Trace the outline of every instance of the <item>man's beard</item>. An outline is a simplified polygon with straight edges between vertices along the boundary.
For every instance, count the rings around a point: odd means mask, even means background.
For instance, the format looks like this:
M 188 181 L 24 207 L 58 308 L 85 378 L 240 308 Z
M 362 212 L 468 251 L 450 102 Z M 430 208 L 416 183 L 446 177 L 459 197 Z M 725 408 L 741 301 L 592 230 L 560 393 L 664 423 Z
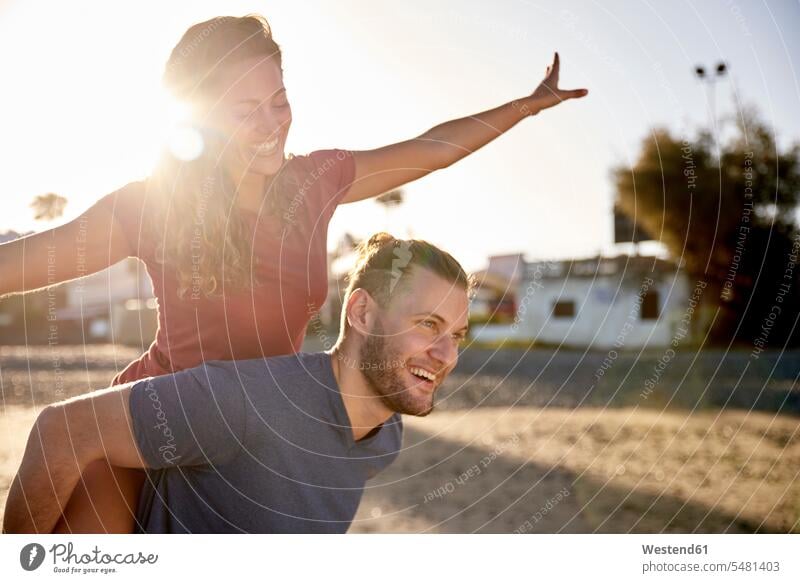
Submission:
M 383 326 L 377 321 L 373 330 L 366 338 L 360 350 L 360 365 L 364 376 L 370 386 L 388 408 L 398 413 L 422 417 L 428 415 L 433 409 L 433 393 L 428 394 L 420 392 L 421 396 L 417 397 L 407 389 L 407 385 L 403 379 L 405 371 L 405 364 L 386 342 Z

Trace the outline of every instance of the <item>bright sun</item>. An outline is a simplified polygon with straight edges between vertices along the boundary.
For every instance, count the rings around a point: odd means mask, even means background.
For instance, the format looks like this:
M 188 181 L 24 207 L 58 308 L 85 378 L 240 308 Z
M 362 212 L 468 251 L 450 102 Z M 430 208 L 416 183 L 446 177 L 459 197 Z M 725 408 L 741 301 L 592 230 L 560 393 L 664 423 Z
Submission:
M 113 27 L 107 30 L 92 28 L 92 34 L 81 33 L 90 23 L 76 19 L 73 9 L 59 3 L 49 6 L 47 18 L 35 18 L 36 7 L 18 2 L 5 7 L 0 24 L 0 52 L 15 58 L 2 59 L 0 70 L 5 88 L 0 97 L 0 155 L 4 161 L 3 192 L 6 201 L 0 229 L 11 227 L 19 231 L 40 230 L 43 225 L 35 222 L 28 205 L 35 196 L 53 191 L 68 198 L 64 221 L 76 216 L 103 195 L 149 173 L 164 144 L 173 142 L 177 151 L 190 158 L 196 149 L 184 133 L 175 137 L 174 130 L 186 117 L 188 108 L 171 97 L 163 88 L 160 77 L 165 62 L 184 25 L 176 26 L 175 34 L 132 45 L 129 37 L 115 38 Z M 137 29 L 136 13 L 125 28 Z M 36 23 L 35 32 L 26 24 L 33 19 Z

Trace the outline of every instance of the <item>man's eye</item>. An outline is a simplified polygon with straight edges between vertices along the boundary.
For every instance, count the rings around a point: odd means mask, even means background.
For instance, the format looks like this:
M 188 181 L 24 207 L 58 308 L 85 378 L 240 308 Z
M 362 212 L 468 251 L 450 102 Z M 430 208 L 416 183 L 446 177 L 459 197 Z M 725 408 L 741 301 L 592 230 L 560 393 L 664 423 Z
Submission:
M 432 328 L 435 326 L 435 322 L 431 320 L 426 320 L 422 322 L 422 325 L 428 327 Z

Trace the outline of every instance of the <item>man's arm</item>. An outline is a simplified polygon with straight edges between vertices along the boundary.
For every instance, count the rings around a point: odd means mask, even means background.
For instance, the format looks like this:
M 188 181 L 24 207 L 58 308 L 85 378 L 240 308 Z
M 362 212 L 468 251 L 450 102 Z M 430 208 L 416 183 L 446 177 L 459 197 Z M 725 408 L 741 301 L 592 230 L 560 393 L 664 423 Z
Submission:
M 235 362 L 203 363 L 195 368 L 98 391 L 47 407 L 41 412 L 31 432 L 20 468 L 9 493 L 3 527 L 4 532 L 50 533 L 56 525 L 84 469 L 93 461 L 106 458 L 113 466 L 156 469 L 188 466 L 225 464 L 236 457 L 244 448 L 246 405 L 244 391 L 235 372 Z
M 113 466 L 145 468 L 133 434 L 129 406 L 130 384 L 95 392 L 47 407 L 41 411 L 31 431 L 20 467 L 9 491 L 3 523 L 3 533 L 48 533 L 52 531 L 87 464 L 106 457 Z

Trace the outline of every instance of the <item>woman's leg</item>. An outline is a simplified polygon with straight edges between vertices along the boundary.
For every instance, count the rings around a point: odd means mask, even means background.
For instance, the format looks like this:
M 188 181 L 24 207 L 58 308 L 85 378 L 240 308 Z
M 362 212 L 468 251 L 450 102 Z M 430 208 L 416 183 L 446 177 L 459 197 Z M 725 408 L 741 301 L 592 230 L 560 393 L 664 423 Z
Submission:
M 82 474 L 82 482 L 78 483 L 65 509 L 64 513 L 55 528 L 53 533 L 132 533 L 135 526 L 135 516 L 140 492 L 146 476 L 145 471 L 138 469 L 113 467 L 104 459 L 90 464 Z

